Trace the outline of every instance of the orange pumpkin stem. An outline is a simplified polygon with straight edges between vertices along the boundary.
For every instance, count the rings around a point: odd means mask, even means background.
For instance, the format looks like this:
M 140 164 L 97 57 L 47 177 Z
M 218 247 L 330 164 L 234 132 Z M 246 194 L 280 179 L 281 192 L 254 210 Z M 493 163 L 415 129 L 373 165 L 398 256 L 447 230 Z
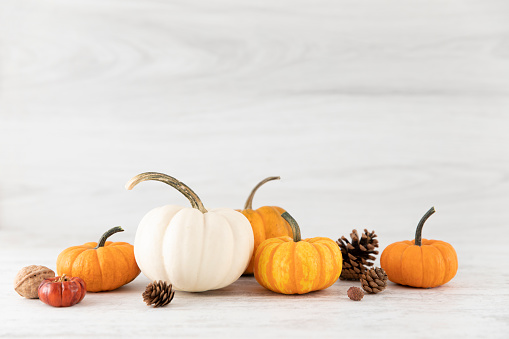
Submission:
M 285 212 L 280 216 L 283 218 L 287 221 L 290 226 L 292 230 L 293 236 L 293 240 L 294 242 L 298 242 L 301 241 L 301 237 L 300 228 L 298 224 L 294 218 L 287 212 Z
M 424 224 L 429 217 L 436 212 L 435 208 L 433 207 L 430 208 L 421 219 L 417 227 L 415 237 L 415 245 L 420 246 L 422 245 L 422 229 Z
M 178 190 L 181 193 L 189 200 L 193 208 L 199 209 L 202 213 L 208 213 L 204 206 L 197 194 L 186 185 L 175 178 L 168 175 L 162 173 L 152 172 L 145 172 L 137 175 L 128 181 L 125 187 L 128 190 L 130 190 L 140 182 L 150 180 L 159 181 L 167 184 Z
M 252 209 L 252 203 L 254 196 L 256 192 L 261 186 L 270 181 L 275 180 L 280 180 L 280 177 L 278 176 L 271 176 L 273 177 L 268 177 L 264 179 L 255 186 L 248 198 L 245 204 L 244 210 L 245 209 Z
M 97 245 L 94 249 L 97 249 L 104 246 L 107 239 L 108 238 L 112 235 L 119 232 L 123 232 L 124 230 L 119 226 L 112 228 L 104 233 L 101 237 Z

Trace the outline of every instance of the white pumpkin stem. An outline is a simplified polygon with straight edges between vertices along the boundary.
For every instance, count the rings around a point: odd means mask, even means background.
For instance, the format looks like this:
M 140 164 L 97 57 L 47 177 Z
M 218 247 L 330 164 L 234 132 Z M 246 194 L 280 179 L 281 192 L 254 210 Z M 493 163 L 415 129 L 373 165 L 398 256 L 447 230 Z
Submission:
M 137 175 L 128 181 L 125 187 L 128 190 L 130 190 L 139 183 L 143 181 L 153 180 L 162 182 L 167 184 L 178 190 L 181 193 L 189 200 L 193 208 L 199 209 L 202 213 L 208 213 L 204 206 L 197 194 L 190 188 L 186 185 L 175 178 L 168 175 L 162 173 L 152 172 L 145 172 Z
M 244 210 L 245 209 L 252 209 L 252 202 L 255 194 L 258 189 L 259 188 L 266 183 L 273 180 L 280 180 L 280 177 L 278 176 L 271 176 L 273 177 L 268 177 L 263 180 L 256 185 L 249 196 L 245 204 Z

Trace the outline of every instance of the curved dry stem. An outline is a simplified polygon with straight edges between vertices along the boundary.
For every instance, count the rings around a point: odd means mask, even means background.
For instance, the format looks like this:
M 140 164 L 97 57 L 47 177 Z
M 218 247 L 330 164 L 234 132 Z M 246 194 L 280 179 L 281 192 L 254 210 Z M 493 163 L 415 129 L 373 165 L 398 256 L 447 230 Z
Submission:
M 436 211 L 434 207 L 431 207 L 425 214 L 421 219 L 417 227 L 415 237 L 415 245 L 421 246 L 422 244 L 422 229 L 424 224 L 429 217 L 436 212 Z
M 124 231 L 121 226 L 117 226 L 110 229 L 103 234 L 98 242 L 97 246 L 93 249 L 97 249 L 101 247 L 104 247 L 106 240 L 112 235 L 119 232 L 123 232 Z
M 162 182 L 167 184 L 178 190 L 181 193 L 189 200 L 193 208 L 199 209 L 202 213 L 206 213 L 207 211 L 204 206 L 197 194 L 190 188 L 186 185 L 175 178 L 168 175 L 162 173 L 152 172 L 145 172 L 137 175 L 128 181 L 125 186 L 127 190 L 130 190 L 139 183 L 143 181 L 153 180 Z
M 300 228 L 298 224 L 294 218 L 287 212 L 285 212 L 280 216 L 282 217 L 288 222 L 292 230 L 293 236 L 293 241 L 296 242 L 297 242 L 301 241 L 301 237 Z
M 271 176 L 273 177 L 268 177 L 264 179 L 255 186 L 248 198 L 245 204 L 244 209 L 252 209 L 252 203 L 254 196 L 256 192 L 261 186 L 270 181 L 275 180 L 280 180 L 280 177 L 278 176 Z

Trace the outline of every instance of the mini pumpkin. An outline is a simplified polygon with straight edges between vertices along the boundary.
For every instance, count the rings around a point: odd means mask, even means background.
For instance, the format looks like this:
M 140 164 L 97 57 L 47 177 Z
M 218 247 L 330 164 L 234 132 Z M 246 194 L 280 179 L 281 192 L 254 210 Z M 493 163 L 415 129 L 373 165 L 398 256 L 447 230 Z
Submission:
M 78 277 L 67 277 L 64 273 L 62 276 L 49 278 L 42 281 L 38 289 L 38 295 L 41 301 L 53 307 L 67 307 L 72 306 L 82 301 L 86 294 L 86 285 L 84 281 Z
M 253 255 L 248 266 L 243 274 L 253 274 L 254 256 L 259 245 L 266 239 L 283 236 L 292 236 L 292 230 L 290 226 L 282 216 L 280 215 L 286 211 L 278 206 L 263 206 L 253 211 L 252 205 L 253 199 L 256 192 L 261 186 L 270 181 L 275 180 L 279 180 L 280 176 L 274 176 L 272 177 L 268 177 L 257 184 L 252 191 L 247 200 L 244 208 L 241 212 L 249 221 L 253 230 L 254 240 L 254 248 Z
M 134 280 L 139 275 L 140 270 L 135 261 L 133 245 L 125 242 L 117 242 L 105 241 L 113 234 L 124 230 L 120 227 L 114 227 L 103 234 L 98 243 L 93 242 L 89 242 L 79 246 L 74 246 L 66 249 L 60 253 L 57 259 L 57 274 L 78 277 L 84 280 L 86 284 L 87 291 L 92 292 L 108 291 L 116 289 Z
M 301 240 L 300 229 L 297 223 L 287 211 L 281 215 L 289 224 L 293 231 L 293 238 L 286 236 L 268 239 L 258 246 L 254 262 L 254 274 L 257 281 L 264 287 L 272 291 L 285 294 L 302 294 L 328 288 L 338 280 L 342 267 L 342 255 L 340 249 L 332 239 L 321 237 Z
M 222 288 L 234 282 L 241 276 L 248 264 L 252 254 L 254 242 L 252 230 L 248 220 L 239 212 L 232 209 L 222 208 L 207 211 L 198 196 L 186 185 L 174 178 L 161 173 L 147 172 L 133 177 L 125 186 L 129 190 L 142 181 L 153 180 L 165 183 L 175 188 L 191 202 L 192 208 L 173 205 L 167 205 L 156 208 L 148 212 L 141 221 L 137 230 L 134 245 L 135 258 L 143 273 L 152 281 L 164 281 L 173 285 L 174 289 L 191 292 L 197 292 Z
M 381 266 L 387 274 L 389 280 L 395 283 L 414 287 L 427 288 L 439 286 L 444 284 L 451 280 L 456 274 L 458 267 L 458 261 L 456 252 L 452 245 L 443 241 L 422 239 L 422 229 L 425 222 L 436 210 L 433 206 L 422 218 L 417 227 L 414 241 L 402 241 L 391 244 L 384 249 L 381 258 Z

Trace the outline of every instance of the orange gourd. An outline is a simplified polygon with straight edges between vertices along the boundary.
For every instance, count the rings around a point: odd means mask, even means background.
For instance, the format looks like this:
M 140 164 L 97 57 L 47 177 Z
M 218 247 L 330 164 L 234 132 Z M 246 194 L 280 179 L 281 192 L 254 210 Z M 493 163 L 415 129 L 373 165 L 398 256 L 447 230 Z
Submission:
M 394 243 L 385 248 L 381 257 L 381 266 L 387 274 L 390 281 L 400 284 L 414 287 L 427 288 L 439 286 L 444 284 L 451 280 L 456 274 L 458 267 L 458 261 L 456 253 L 453 247 L 448 243 L 443 241 L 422 239 L 422 229 L 425 222 L 435 211 L 433 206 L 422 218 L 418 224 L 414 241 L 402 241 Z
M 245 274 L 253 274 L 254 255 L 255 255 L 257 248 L 266 239 L 283 236 L 292 236 L 292 231 L 290 226 L 281 215 L 285 210 L 276 206 L 264 206 L 254 210 L 252 208 L 252 202 L 256 191 L 264 184 L 273 180 L 279 180 L 281 177 L 276 176 L 274 177 L 268 177 L 257 184 L 249 196 L 245 204 L 244 210 L 239 210 L 249 221 L 253 230 L 254 240 L 254 246 L 253 255 L 244 273 Z
M 342 267 L 342 254 L 336 243 L 329 238 L 319 237 L 301 240 L 299 224 L 286 212 L 281 215 L 290 225 L 293 231 L 293 239 L 287 236 L 267 239 L 258 247 L 254 261 L 254 274 L 257 281 L 266 288 L 272 291 L 285 294 L 302 294 L 328 288 L 338 280 Z
M 42 281 L 38 288 L 38 296 L 41 301 L 51 306 L 58 307 L 67 307 L 72 306 L 80 302 L 86 296 L 86 288 L 85 283 L 80 277 L 68 277 L 64 274 L 63 276 L 49 278 Z
M 92 292 L 96 292 L 113 290 L 130 282 L 136 278 L 140 272 L 135 260 L 133 245 L 123 242 L 114 242 L 106 241 L 106 239 L 115 233 L 123 231 L 122 227 L 114 227 L 103 234 L 98 243 L 93 242 L 89 242 L 79 246 L 74 246 L 66 249 L 60 253 L 57 259 L 57 269 L 58 275 L 64 275 L 82 278 L 85 282 L 87 291 Z

